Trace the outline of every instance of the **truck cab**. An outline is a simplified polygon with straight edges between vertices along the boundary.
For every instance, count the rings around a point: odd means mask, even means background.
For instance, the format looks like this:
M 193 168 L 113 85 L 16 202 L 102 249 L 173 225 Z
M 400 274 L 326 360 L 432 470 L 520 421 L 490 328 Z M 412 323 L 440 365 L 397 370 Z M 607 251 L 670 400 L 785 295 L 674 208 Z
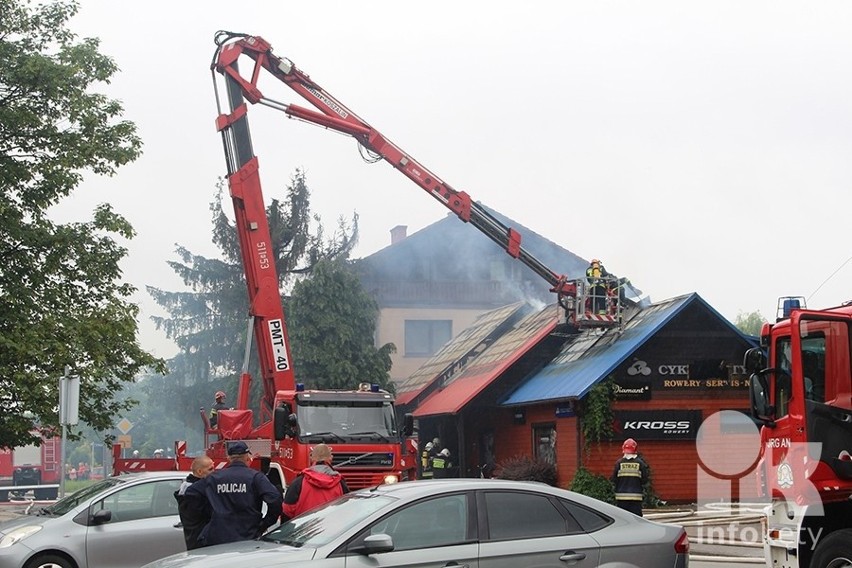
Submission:
M 749 373 L 752 413 L 761 426 L 761 446 L 757 474 L 760 493 L 772 502 L 767 512 L 765 547 L 768 561 L 774 568 L 824 567 L 840 557 L 852 558 L 852 431 L 852 307 L 847 305 L 825 310 L 809 310 L 795 302 L 772 324 L 764 324 L 760 338 L 761 347 L 750 350 L 744 359 Z

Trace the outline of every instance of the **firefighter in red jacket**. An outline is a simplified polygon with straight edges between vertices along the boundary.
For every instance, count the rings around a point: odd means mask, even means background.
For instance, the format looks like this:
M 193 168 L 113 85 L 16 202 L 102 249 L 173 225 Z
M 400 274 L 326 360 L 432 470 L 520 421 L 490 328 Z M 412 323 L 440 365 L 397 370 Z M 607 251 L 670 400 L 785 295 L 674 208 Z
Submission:
M 287 488 L 283 503 L 283 520 L 287 520 L 336 498 L 349 491 L 347 484 L 341 475 L 331 467 L 332 461 L 332 450 L 327 444 L 319 444 L 313 448 L 311 455 L 312 465 L 301 472 Z

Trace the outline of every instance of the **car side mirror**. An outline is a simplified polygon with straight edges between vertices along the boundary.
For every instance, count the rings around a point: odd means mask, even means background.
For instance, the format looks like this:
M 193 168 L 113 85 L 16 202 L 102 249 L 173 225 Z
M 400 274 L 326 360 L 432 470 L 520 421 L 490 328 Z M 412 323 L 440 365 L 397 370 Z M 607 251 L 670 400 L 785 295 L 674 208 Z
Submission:
M 91 524 L 96 525 L 103 524 L 109 522 L 112 518 L 112 514 L 110 510 L 102 509 L 95 512 L 91 517 Z
M 752 416 L 760 423 L 769 427 L 775 427 L 775 407 L 769 403 L 769 390 L 766 375 L 767 369 L 752 373 L 749 379 L 749 388 Z
M 381 533 L 370 535 L 364 538 L 363 544 L 350 548 L 349 552 L 357 554 L 366 555 L 389 552 L 394 551 L 394 545 L 391 537 L 386 534 Z
M 756 373 L 760 370 L 765 368 L 767 364 L 766 356 L 762 348 L 757 347 L 747 350 L 743 359 L 743 365 L 747 373 L 751 374 Z
M 412 413 L 405 413 L 403 420 L 403 432 L 402 430 L 403 437 L 408 437 L 412 435 L 414 431 L 414 418 Z

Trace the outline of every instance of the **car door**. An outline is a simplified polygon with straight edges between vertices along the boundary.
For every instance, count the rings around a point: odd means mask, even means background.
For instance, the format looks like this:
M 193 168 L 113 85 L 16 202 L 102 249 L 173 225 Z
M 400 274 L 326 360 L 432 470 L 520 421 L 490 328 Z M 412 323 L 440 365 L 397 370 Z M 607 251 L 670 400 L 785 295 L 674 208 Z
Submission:
M 464 493 L 455 493 L 421 500 L 389 514 L 360 533 L 344 548 L 351 548 L 358 545 L 369 535 L 386 534 L 393 538 L 394 550 L 367 556 L 361 554 L 344 552 L 346 568 L 372 568 L 391 567 L 424 568 L 444 567 L 477 568 L 478 547 L 475 518 L 472 514 L 470 495 Z
M 526 491 L 489 490 L 477 492 L 480 542 L 479 568 L 517 568 L 521 566 L 534 566 L 538 568 L 559 567 L 591 568 L 598 566 L 600 554 L 599 546 L 553 498 L 545 494 Z
M 111 520 L 98 524 L 89 524 L 86 539 L 86 553 L 89 566 L 109 566 L 115 568 L 136 567 L 165 556 L 186 550 L 182 528 L 176 525 L 180 522 L 173 493 L 180 487 L 181 479 L 160 479 L 122 487 L 91 505 L 88 518 L 103 509 L 111 512 Z

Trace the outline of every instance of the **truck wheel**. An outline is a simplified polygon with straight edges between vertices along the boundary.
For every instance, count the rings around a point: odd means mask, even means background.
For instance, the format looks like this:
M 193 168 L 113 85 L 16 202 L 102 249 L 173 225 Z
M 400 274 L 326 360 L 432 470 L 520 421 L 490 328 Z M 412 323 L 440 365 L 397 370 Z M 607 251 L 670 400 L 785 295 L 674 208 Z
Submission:
M 842 529 L 834 532 L 828 535 L 823 541 L 818 544 L 810 565 L 813 568 L 844 568 L 852 566 L 852 529 Z
M 45 554 L 36 557 L 29 561 L 25 566 L 25 568 L 74 568 L 74 564 L 69 560 L 62 556 L 54 554 Z

